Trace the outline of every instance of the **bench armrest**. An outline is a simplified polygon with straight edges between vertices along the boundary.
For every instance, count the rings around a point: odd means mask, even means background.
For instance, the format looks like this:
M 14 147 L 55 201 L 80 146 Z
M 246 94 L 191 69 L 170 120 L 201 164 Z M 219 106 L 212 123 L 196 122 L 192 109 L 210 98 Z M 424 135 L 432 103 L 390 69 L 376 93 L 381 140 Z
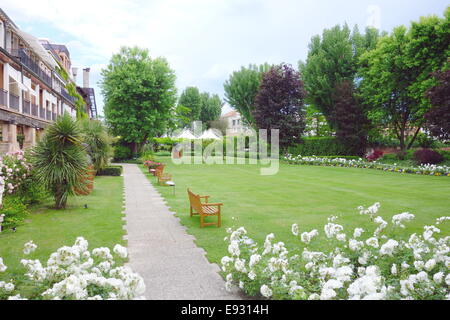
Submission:
M 202 206 L 223 206 L 223 203 L 203 203 Z

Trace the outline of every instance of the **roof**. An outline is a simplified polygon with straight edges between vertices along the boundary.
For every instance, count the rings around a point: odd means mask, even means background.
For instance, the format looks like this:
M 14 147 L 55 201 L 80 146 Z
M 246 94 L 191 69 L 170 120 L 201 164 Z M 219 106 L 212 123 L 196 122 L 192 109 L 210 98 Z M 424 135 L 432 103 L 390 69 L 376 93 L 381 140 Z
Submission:
M 64 52 L 69 59 L 70 59 L 70 53 L 68 49 L 65 45 L 57 44 L 53 44 L 47 41 L 41 41 L 41 43 L 45 49 L 52 51 L 56 53 L 56 51 L 63 52 Z
M 6 13 L 0 8 L 0 16 L 4 17 L 4 19 L 6 19 L 8 23 L 9 23 L 16 28 L 18 28 L 16 24 L 12 21 Z
M 233 111 L 229 112 L 221 116 L 223 117 L 220 118 L 227 118 L 232 117 L 239 116 L 239 113 L 236 111 Z
M 44 48 L 37 38 L 19 29 L 14 30 L 18 33 L 18 34 L 33 50 L 36 54 L 38 54 L 43 61 L 54 69 L 56 68 L 57 64 L 53 57 L 51 57 L 49 53 Z

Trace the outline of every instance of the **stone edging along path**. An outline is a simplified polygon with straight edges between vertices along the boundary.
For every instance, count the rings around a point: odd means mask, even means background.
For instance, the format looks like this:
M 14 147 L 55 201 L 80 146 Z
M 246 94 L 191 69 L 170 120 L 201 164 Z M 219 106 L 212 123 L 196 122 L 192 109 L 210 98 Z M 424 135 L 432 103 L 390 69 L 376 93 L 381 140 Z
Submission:
M 220 269 L 216 264 L 212 264 L 206 259 L 204 250 L 195 245 L 193 236 L 189 235 L 179 221 L 169 209 L 161 196 L 135 164 L 122 164 L 124 171 L 125 216 L 129 257 L 129 266 L 143 277 L 146 285 L 146 298 L 150 300 L 233 300 L 242 299 L 236 292 L 230 293 L 225 290 L 225 282 L 219 274 Z

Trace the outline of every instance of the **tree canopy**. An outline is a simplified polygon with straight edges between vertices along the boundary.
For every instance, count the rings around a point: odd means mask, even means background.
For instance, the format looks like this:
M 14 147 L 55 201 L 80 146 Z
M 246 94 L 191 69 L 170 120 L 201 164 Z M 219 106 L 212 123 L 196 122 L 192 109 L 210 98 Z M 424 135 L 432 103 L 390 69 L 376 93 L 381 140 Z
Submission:
M 246 124 L 252 127 L 256 125 L 253 113 L 255 106 L 255 98 L 258 92 L 262 80 L 263 74 L 269 70 L 271 66 L 268 63 L 257 66 L 252 64 L 247 67 L 243 67 L 238 71 L 233 72 L 229 79 L 224 83 L 225 97 L 225 101 L 232 107 L 241 114 L 242 118 Z
M 364 54 L 361 58 L 362 66 L 360 74 L 362 78 L 360 89 L 361 95 L 366 105 L 370 108 L 369 117 L 373 123 L 381 127 L 390 129 L 399 140 L 401 151 L 411 148 L 417 136 L 425 122 L 424 114 L 429 110 L 431 106 L 425 95 L 426 91 L 434 82 L 431 72 L 446 68 L 450 51 L 450 27 L 449 23 L 450 13 L 450 7 L 446 12 L 446 18 L 440 18 L 436 16 L 422 17 L 419 22 L 413 22 L 410 29 L 403 26 L 395 28 L 391 34 L 380 39 L 375 49 Z
M 148 50 L 135 47 L 122 47 L 119 53 L 113 55 L 109 64 L 102 72 L 101 89 L 105 99 L 104 113 L 106 121 L 114 134 L 121 137 L 124 141 L 131 144 L 135 153 L 139 152 L 149 137 L 158 135 L 165 131 L 170 121 L 170 115 L 173 111 L 176 100 L 175 73 L 164 58 L 150 58 Z
M 279 129 L 279 142 L 280 148 L 286 150 L 288 146 L 300 141 L 305 127 L 305 120 L 303 108 L 305 93 L 303 83 L 300 78 L 300 74 L 289 65 L 284 64 L 273 67 L 268 72 L 264 73 L 261 85 L 255 99 L 255 107 L 253 114 L 256 124 L 259 129 L 264 129 L 268 130 L 268 137 L 270 142 L 270 129 Z
M 200 116 L 199 120 L 208 125 L 213 121 L 219 120 L 222 111 L 223 103 L 219 96 L 216 94 L 211 95 L 205 92 L 201 94 L 201 109 Z
M 343 26 L 338 25 L 332 28 L 324 30 L 322 36 L 317 35 L 312 38 L 309 47 L 309 51 L 306 63 L 300 62 L 299 69 L 302 75 L 307 93 L 306 103 L 313 105 L 317 109 L 323 113 L 332 128 L 336 128 L 335 120 L 332 116 L 334 105 L 332 98 L 336 87 L 344 81 L 355 82 L 359 64 L 359 58 L 362 54 L 376 45 L 379 33 L 376 29 L 368 28 L 363 36 L 356 26 L 352 33 L 346 24 Z

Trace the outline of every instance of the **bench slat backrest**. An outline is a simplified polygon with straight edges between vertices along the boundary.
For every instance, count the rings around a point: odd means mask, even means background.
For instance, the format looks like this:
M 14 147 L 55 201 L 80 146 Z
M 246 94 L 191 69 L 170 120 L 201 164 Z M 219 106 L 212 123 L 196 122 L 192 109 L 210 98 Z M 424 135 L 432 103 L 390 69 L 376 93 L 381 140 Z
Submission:
M 201 204 L 201 201 L 200 196 L 193 193 L 188 189 L 188 193 L 191 206 L 194 209 L 199 213 L 203 213 L 203 208 Z
M 163 175 L 164 167 L 165 166 L 159 166 L 155 168 L 156 175 L 157 177 L 161 177 Z

